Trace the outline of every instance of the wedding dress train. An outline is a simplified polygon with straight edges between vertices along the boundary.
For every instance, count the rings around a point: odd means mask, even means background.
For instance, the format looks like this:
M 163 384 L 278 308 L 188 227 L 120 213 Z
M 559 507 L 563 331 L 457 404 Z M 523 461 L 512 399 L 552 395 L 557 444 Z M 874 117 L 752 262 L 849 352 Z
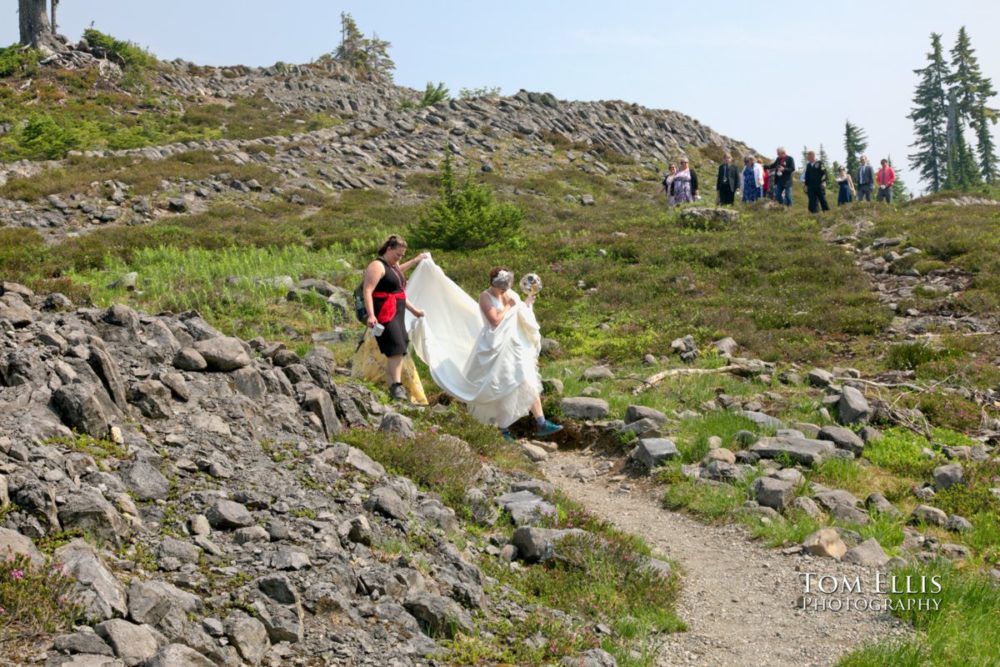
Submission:
M 513 290 L 508 292 L 516 303 L 495 329 L 491 327 L 482 314 L 478 303 L 449 278 L 431 259 L 427 258 L 418 265 L 407 284 L 407 299 L 425 312 L 425 317 L 417 318 L 407 311 L 406 321 L 414 351 L 427 365 L 435 382 L 449 394 L 466 403 L 471 414 L 480 422 L 505 428 L 527 413 L 541 392 L 541 381 L 536 367 L 541 341 L 539 326 L 532 311 Z

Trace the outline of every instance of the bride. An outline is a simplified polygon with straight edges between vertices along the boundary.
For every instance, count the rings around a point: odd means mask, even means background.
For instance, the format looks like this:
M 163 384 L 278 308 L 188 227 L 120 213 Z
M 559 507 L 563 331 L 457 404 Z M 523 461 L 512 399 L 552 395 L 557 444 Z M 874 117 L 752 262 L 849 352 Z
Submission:
M 562 427 L 546 419 L 541 404 L 541 381 L 536 367 L 541 339 L 532 307 L 534 295 L 522 300 L 511 288 L 514 277 L 509 269 L 497 266 L 489 273 L 490 286 L 480 294 L 478 304 L 445 275 L 432 259 L 427 258 L 415 269 L 408 286 L 408 294 L 421 304 L 426 316 L 421 318 L 406 316 L 416 354 L 427 364 L 435 382 L 447 392 L 466 403 L 471 414 L 480 422 L 500 427 L 506 439 L 514 439 L 507 428 L 528 411 L 535 417 L 537 437 L 545 437 L 560 431 Z

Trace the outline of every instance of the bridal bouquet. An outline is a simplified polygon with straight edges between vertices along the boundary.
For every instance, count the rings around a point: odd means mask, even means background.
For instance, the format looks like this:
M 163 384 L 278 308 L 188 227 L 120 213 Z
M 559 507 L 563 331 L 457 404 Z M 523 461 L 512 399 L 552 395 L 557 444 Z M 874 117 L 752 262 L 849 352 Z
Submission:
M 542 288 L 542 283 L 540 277 L 534 273 L 527 273 L 520 280 L 519 285 L 525 296 L 532 296 L 538 293 Z

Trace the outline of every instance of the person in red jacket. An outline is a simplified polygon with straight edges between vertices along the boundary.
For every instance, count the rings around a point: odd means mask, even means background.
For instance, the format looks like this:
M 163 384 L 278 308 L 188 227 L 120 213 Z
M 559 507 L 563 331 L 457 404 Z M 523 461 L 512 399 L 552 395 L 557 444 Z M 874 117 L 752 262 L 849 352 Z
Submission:
M 892 192 L 892 187 L 896 179 L 894 171 L 889 164 L 887 159 L 882 159 L 880 168 L 876 175 L 876 181 L 878 184 L 878 192 L 876 197 L 876 201 L 885 201 L 891 204 Z

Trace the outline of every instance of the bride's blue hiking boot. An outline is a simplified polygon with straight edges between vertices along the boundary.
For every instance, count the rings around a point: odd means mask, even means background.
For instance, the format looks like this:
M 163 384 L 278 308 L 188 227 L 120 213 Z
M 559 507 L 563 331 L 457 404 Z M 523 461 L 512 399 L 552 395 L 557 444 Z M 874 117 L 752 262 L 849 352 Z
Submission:
M 550 436 L 564 429 L 562 426 L 546 419 L 542 424 L 537 427 L 535 435 L 540 438 Z
M 516 440 L 509 430 L 505 429 L 502 432 L 502 436 L 505 441 L 512 442 Z

